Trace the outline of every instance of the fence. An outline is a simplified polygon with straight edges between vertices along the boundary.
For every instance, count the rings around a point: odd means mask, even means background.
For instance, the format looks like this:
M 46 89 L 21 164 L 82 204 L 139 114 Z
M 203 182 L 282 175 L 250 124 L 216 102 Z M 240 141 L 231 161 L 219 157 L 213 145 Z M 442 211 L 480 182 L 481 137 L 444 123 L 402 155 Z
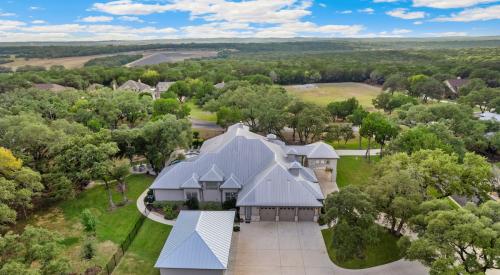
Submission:
M 141 227 L 144 222 L 144 221 L 149 213 L 144 213 L 147 215 L 140 215 L 133 228 L 129 233 L 126 238 L 120 245 L 118 249 L 108 262 L 104 268 L 101 272 L 101 274 L 104 274 L 111 275 L 115 268 L 116 267 L 134 239 Z

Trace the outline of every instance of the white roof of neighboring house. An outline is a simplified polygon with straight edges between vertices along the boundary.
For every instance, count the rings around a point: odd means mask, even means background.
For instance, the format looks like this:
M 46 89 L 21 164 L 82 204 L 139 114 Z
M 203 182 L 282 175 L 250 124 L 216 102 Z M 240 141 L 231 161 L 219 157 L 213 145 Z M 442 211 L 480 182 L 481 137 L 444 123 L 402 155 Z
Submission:
M 171 232 L 163 248 L 155 265 L 155 268 L 190 269 L 211 269 L 222 270 L 227 269 L 228 265 L 235 213 L 234 211 L 181 211 Z
M 286 158 L 290 148 L 279 140 L 272 140 L 249 131 L 249 128 L 241 123 L 229 127 L 227 132 L 204 142 L 200 150 L 200 155 L 165 168 L 158 176 L 150 187 L 152 189 L 183 189 L 182 184 L 191 178 L 193 174 L 202 175 L 198 181 L 221 181 L 223 186 L 234 185 L 232 181 L 236 178 L 241 188 L 237 203 L 238 206 L 257 206 L 262 205 L 315 207 L 321 205 L 320 201 L 325 198 L 320 191 L 319 184 L 314 172 L 310 169 L 301 165 L 293 164 L 300 172 L 295 175 L 288 170 L 293 161 Z M 333 148 L 325 143 L 318 142 L 310 145 L 302 146 L 292 146 L 295 151 L 308 153 L 306 155 L 316 158 L 339 158 Z M 228 174 L 233 176 L 227 178 Z
M 500 114 L 489 112 L 484 112 L 479 115 L 479 120 L 481 120 L 488 121 L 486 120 L 496 121 L 500 122 Z

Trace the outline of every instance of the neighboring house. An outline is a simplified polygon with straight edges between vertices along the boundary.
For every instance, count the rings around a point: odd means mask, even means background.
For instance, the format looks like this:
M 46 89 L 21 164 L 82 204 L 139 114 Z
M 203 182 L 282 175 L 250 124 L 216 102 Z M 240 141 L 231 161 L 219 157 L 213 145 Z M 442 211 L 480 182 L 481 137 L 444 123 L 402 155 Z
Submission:
M 161 93 L 166 92 L 172 84 L 176 83 L 174 82 L 160 82 L 156 85 L 155 92 L 155 99 L 159 99 L 161 97 Z
M 41 90 L 51 91 L 54 92 L 58 92 L 68 90 L 76 90 L 72 87 L 68 87 L 57 84 L 51 83 L 40 83 L 38 84 L 33 84 L 33 88 Z
M 460 88 L 468 84 L 470 80 L 466 79 L 456 78 L 457 79 L 453 79 L 445 80 L 444 83 L 449 89 L 453 94 L 458 95 L 459 93 Z
M 221 82 L 216 84 L 213 86 L 217 89 L 223 89 L 225 86 L 225 82 Z
M 495 121 L 500 122 L 500 114 L 489 112 L 484 112 L 479 114 L 479 120 L 488 121 Z
M 272 135 L 266 137 L 250 132 L 248 127 L 241 123 L 229 127 L 227 132 L 204 142 L 199 155 L 176 164 L 165 168 L 159 175 L 150 187 L 154 192 L 157 201 L 181 201 L 195 197 L 202 201 L 223 202 L 227 200 L 236 199 L 236 204 L 247 221 L 316 221 L 325 196 L 322 192 L 317 178 L 313 169 L 332 169 L 332 181 L 335 181 L 338 155 L 331 146 L 322 142 L 318 142 L 303 146 L 289 146 Z
M 235 211 L 181 211 L 171 232 L 163 248 L 154 267 L 160 269 L 160 274 L 165 275 L 223 275 L 228 268 L 229 258 L 233 229 L 233 224 L 235 215 Z
M 148 93 L 154 96 L 154 91 L 155 89 L 150 86 L 139 81 L 129 80 L 127 81 L 119 87 L 118 86 L 117 90 L 127 90 L 136 92 L 141 93 Z

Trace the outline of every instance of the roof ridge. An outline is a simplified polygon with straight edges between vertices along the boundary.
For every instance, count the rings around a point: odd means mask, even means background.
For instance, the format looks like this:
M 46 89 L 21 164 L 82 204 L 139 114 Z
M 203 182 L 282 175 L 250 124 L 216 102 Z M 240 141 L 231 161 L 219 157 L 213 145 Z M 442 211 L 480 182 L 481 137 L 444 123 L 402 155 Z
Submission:
M 217 260 L 219 264 L 223 267 L 224 267 L 224 265 L 219 257 L 218 257 L 207 243 L 206 239 L 203 236 L 203 234 L 200 234 L 199 227 L 201 222 L 205 215 L 206 214 L 202 211 L 200 211 L 200 214 L 196 224 L 195 229 L 193 232 L 194 233 L 202 240 L 204 245 L 208 248 L 210 252 Z

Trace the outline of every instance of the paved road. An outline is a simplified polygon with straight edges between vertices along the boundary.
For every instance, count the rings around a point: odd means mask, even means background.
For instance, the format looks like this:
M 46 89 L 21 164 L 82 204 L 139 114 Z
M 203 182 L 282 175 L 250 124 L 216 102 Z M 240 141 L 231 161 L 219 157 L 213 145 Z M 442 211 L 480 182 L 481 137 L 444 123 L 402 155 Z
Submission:
M 342 157 L 343 156 L 365 156 L 367 150 L 361 149 L 363 150 L 344 150 L 342 149 L 338 150 L 336 149 L 337 154 Z M 379 155 L 380 153 L 380 149 L 371 149 L 370 151 L 370 155 L 373 156 Z

